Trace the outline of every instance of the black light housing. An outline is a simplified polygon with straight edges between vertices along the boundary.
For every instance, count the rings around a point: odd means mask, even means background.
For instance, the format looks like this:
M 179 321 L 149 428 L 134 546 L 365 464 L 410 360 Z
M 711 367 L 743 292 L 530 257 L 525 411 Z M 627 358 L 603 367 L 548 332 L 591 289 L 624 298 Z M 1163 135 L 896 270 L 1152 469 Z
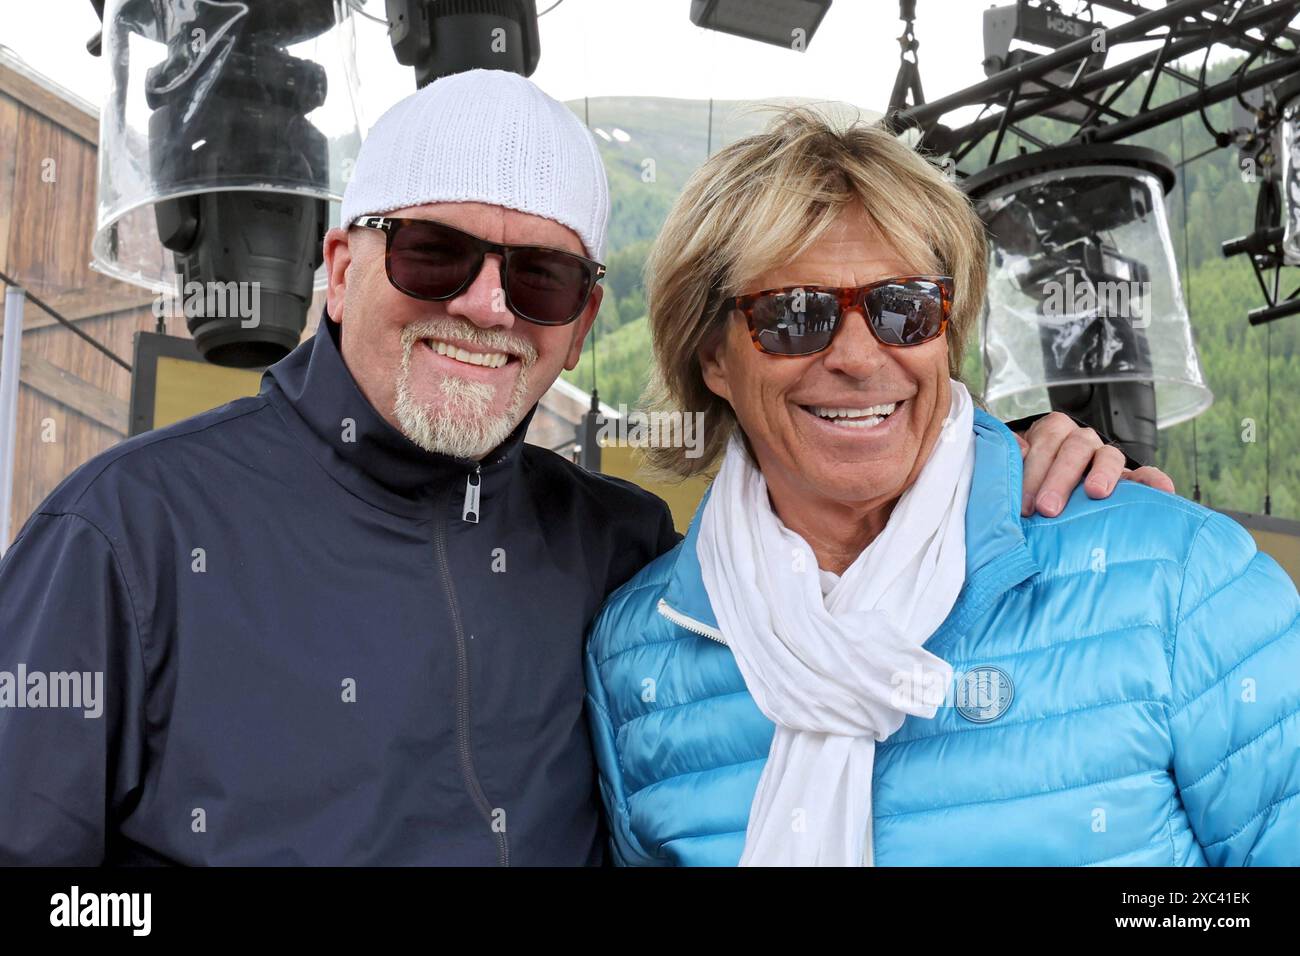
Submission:
M 1025 48 L 1011 49 L 1012 41 L 1019 41 L 1048 50 L 1055 50 L 1090 35 L 1095 25 L 1092 21 L 1064 14 L 1053 0 L 1017 0 L 1015 4 L 985 9 L 983 16 L 983 26 L 985 57 L 982 64 L 988 77 L 1025 63 L 1041 54 Z M 1057 119 L 1077 120 L 1085 116 L 1089 108 L 1086 103 L 1069 101 L 1044 110 L 1043 115 Z M 1058 87 L 1070 87 L 1075 79 L 1076 67 L 1062 67 L 1047 74 L 1044 79 Z M 1081 76 L 1099 71 L 1105 64 L 1105 50 L 1091 54 L 1082 64 Z M 1047 91 L 1041 83 L 1026 81 L 1021 90 L 1026 96 Z
M 397 62 L 415 68 L 417 89 L 439 78 L 478 68 L 508 70 L 528 77 L 535 71 L 540 57 L 540 44 L 535 0 L 386 0 L 386 17 L 390 25 L 389 37 Z
M 344 37 L 351 32 L 351 10 L 335 0 L 262 0 L 231 3 L 149 0 L 110 0 L 93 6 L 104 22 L 98 45 L 105 59 L 108 87 L 100 123 L 97 222 L 92 252 L 99 271 L 164 295 L 155 304 L 155 317 L 182 316 L 201 354 L 213 364 L 259 369 L 279 360 L 299 343 L 322 260 L 322 238 L 330 224 L 330 203 L 341 197 L 350 157 L 360 139 L 353 99 L 355 71 Z
M 700 27 L 801 51 L 810 43 L 824 16 L 831 6 L 832 0 L 692 0 L 690 15 L 691 21 Z M 801 35 L 804 42 L 797 47 L 793 40 Z

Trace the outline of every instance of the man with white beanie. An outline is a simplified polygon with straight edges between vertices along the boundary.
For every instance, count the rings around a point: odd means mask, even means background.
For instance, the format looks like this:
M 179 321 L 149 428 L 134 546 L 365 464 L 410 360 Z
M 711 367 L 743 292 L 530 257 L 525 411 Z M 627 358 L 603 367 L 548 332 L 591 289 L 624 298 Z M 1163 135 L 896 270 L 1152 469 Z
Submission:
M 582 637 L 604 596 L 678 539 L 665 504 L 631 484 L 594 474 L 522 440 L 537 403 L 563 367 L 573 368 L 598 308 L 609 192 L 595 143 L 572 112 L 514 73 L 478 70 L 441 79 L 396 104 L 371 129 L 345 193 L 341 222 L 325 236 L 328 304 L 315 335 L 266 372 L 260 394 L 124 442 L 75 471 L 34 514 L 0 566 L 0 668 L 101 675 L 97 708 L 0 710 L 0 864 L 592 864 L 604 855 L 593 759 L 583 713 Z
M 582 636 L 605 596 L 678 539 L 663 502 L 630 484 L 590 473 L 522 440 L 540 398 L 563 368 L 573 368 L 598 308 L 609 194 L 596 145 L 571 111 L 513 73 L 477 70 L 441 79 L 393 106 L 368 135 L 344 197 L 341 224 L 324 238 L 329 297 L 316 334 L 264 374 L 260 393 L 119 444 L 74 471 L 31 516 L 0 568 L 0 864 L 595 864 L 604 853 L 593 761 L 583 713 Z M 1063 446 L 1059 427 L 1046 455 Z

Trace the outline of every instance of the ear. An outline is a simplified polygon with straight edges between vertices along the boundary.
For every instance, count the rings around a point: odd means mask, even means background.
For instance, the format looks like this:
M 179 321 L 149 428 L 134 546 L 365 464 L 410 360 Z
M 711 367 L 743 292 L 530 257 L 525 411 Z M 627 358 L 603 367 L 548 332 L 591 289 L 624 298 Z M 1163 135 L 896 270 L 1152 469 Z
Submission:
M 342 322 L 344 318 L 344 303 L 346 288 L 347 270 L 353 259 L 352 251 L 349 245 L 349 234 L 347 230 L 337 227 L 328 230 L 323 240 L 323 255 L 326 268 L 327 284 L 326 306 L 330 317 L 337 322 Z
M 564 369 L 573 370 L 579 362 L 586 337 L 592 326 L 598 313 L 603 296 L 603 287 L 597 283 L 593 288 L 587 304 L 579 317 L 574 323 L 574 336 L 571 342 L 564 364 Z
M 727 362 L 731 345 L 729 334 L 732 325 L 729 322 L 721 328 L 715 329 L 707 336 L 697 352 L 701 367 L 702 377 L 707 387 L 715 394 L 729 402 L 731 398 Z

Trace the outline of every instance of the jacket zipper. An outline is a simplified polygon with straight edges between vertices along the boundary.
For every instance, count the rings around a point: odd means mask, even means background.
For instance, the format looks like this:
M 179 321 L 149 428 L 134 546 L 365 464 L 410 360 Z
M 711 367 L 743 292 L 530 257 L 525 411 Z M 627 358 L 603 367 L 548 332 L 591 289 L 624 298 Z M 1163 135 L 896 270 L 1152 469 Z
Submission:
M 465 494 L 462 512 L 462 520 L 471 523 L 478 523 L 481 517 L 480 495 L 482 482 L 482 462 L 477 462 L 473 471 L 467 474 Z M 506 452 L 486 464 L 492 466 L 504 462 L 510 455 Z
M 469 738 L 470 717 L 468 652 L 454 587 L 452 581 L 445 537 L 445 512 L 440 507 L 435 527 L 435 546 L 440 568 L 440 574 L 450 609 L 456 644 L 456 735 L 459 764 L 464 784 L 477 808 L 491 829 L 493 824 L 493 809 L 483 790 L 475 769 Z M 509 866 L 509 852 L 506 832 L 492 831 L 497 843 L 499 866 Z M 477 484 L 474 485 L 475 508 L 477 508 Z
M 727 643 L 718 629 L 693 619 L 672 608 L 662 597 L 658 602 L 657 609 L 659 614 L 674 624 L 696 634 L 713 640 L 726 646 Z
M 480 510 L 481 465 L 476 465 L 474 471 L 467 475 L 466 488 L 462 514 L 462 519 L 467 522 L 478 523 Z

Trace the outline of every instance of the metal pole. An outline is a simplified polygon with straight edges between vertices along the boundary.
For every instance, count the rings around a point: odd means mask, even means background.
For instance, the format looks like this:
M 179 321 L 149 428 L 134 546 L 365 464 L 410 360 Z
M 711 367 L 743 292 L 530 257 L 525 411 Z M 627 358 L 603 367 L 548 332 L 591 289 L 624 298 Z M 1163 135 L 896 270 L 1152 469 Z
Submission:
M 20 287 L 7 285 L 5 295 L 4 328 L 3 348 L 0 352 L 0 556 L 7 550 L 11 535 L 11 517 L 15 463 L 17 403 L 22 343 L 22 332 L 25 291 Z
M 1257 68 L 1239 79 L 1229 78 L 1219 83 L 1145 111 L 1124 120 L 1104 126 L 1094 134 L 1092 142 L 1112 142 L 1144 131 L 1193 112 L 1199 104 L 1209 106 L 1230 98 L 1237 93 L 1249 91 L 1300 71 L 1300 57 L 1293 56 Z
M 593 389 L 590 409 L 575 426 L 576 439 L 579 446 L 579 465 L 592 472 L 601 472 L 601 447 L 599 441 L 599 431 L 604 420 L 600 413 L 598 393 Z
M 1150 10 L 1133 0 L 1092 0 L 1095 5 L 1136 17 Z M 1221 22 L 1223 15 L 1230 11 L 1231 3 L 1223 3 L 1217 8 L 1202 11 L 1211 15 L 1211 20 L 1197 16 L 1200 25 L 1214 25 Z M 1254 44 L 1238 35 L 1224 37 L 1224 42 L 1246 52 L 1252 52 L 1255 48 Z M 1294 41 L 1300 42 L 1300 31 L 1284 29 L 1282 35 Z M 1278 48 L 1271 51 L 1278 54 Z

